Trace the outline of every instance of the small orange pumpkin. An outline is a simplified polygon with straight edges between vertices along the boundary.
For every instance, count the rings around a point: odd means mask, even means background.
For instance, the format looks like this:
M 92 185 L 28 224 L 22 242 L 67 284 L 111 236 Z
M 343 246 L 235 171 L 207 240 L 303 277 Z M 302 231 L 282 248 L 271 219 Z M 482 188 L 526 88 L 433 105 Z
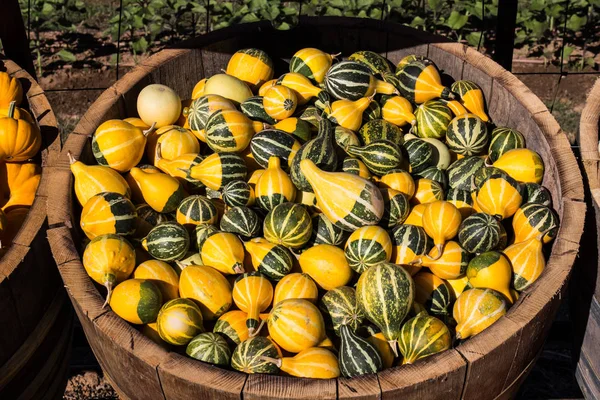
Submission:
M 14 101 L 9 104 L 8 116 L 0 118 L 0 160 L 5 161 L 25 161 L 34 157 L 40 149 L 42 140 L 39 128 L 35 125 L 24 119 L 18 119 L 14 118 L 14 113 L 16 106 L 16 102 Z

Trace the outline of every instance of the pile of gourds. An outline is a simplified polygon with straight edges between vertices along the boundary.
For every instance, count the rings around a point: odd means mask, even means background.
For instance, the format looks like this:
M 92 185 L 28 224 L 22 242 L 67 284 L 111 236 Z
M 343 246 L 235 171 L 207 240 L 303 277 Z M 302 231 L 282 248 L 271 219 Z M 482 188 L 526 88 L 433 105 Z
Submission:
M 0 233 L 0 255 L 6 252 L 23 224 L 34 199 L 41 177 L 41 166 L 33 160 L 39 153 L 42 140 L 40 130 L 36 122 L 28 111 L 19 107 L 23 101 L 23 89 L 18 79 L 5 72 L 0 71 Z
M 161 345 L 179 348 L 195 359 L 249 373 L 278 373 L 315 378 L 352 377 L 415 361 L 450 348 L 456 342 L 478 334 L 502 317 L 525 289 L 536 281 L 545 267 L 543 244 L 552 241 L 559 227 L 549 191 L 541 185 L 545 167 L 538 153 L 525 147 L 524 135 L 512 128 L 494 127 L 487 115 L 482 90 L 472 81 L 458 81 L 443 87 L 436 64 L 422 56 L 407 56 L 396 68 L 379 54 L 362 50 L 339 62 L 319 49 L 301 49 L 290 59 L 290 70 L 274 80 L 273 62 L 259 49 L 240 50 L 231 57 L 225 73 L 203 79 L 194 87 L 190 100 L 181 102 L 176 93 L 164 85 L 149 85 L 138 96 L 139 118 L 105 121 L 94 133 L 91 146 L 98 165 L 86 165 L 72 158 L 76 196 L 83 207 L 80 226 L 91 241 L 86 245 L 82 263 L 91 278 L 108 289 L 106 300 L 114 312 Z

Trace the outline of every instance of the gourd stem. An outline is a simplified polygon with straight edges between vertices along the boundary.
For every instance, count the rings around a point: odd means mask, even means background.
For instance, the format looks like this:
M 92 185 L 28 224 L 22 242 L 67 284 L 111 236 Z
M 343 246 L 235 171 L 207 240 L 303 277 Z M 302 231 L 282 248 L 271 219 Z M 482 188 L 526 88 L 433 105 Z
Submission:
M 16 107 L 16 101 L 11 101 L 9 105 L 7 116 L 9 118 L 14 118 L 14 114 Z
M 333 60 L 334 59 L 335 59 L 343 53 L 341 52 L 337 52 L 339 53 L 331 54 L 330 55 Z
M 143 135 L 146 137 L 147 137 L 156 130 L 156 122 L 154 122 L 148 130 L 143 131 Z
M 397 346 L 397 340 L 389 340 L 388 343 L 390 346 L 396 358 L 397 357 L 399 356 Z
M 269 362 L 274 364 L 279 368 L 281 368 L 282 364 L 282 360 L 280 359 L 264 356 L 259 356 L 258 358 L 262 361 L 264 361 Z
M 158 143 L 157 144 L 155 158 L 157 162 L 162 160 L 162 147 L 160 142 Z
M 418 258 L 409 262 L 408 265 L 415 266 L 421 266 L 423 261 L 421 256 Z
M 71 165 L 77 162 L 77 161 L 72 154 L 70 150 L 67 153 L 67 155 L 69 159 L 69 161 Z
M 441 258 L 443 250 L 444 245 L 442 244 L 436 244 L 435 247 L 438 251 L 438 253 L 436 257 L 431 257 L 429 254 L 425 256 L 434 262 L 440 258 Z
M 105 302 L 102 307 L 103 308 L 105 308 L 109 303 L 111 299 L 112 293 L 113 283 L 109 281 L 103 283 L 107 290 L 107 296 Z

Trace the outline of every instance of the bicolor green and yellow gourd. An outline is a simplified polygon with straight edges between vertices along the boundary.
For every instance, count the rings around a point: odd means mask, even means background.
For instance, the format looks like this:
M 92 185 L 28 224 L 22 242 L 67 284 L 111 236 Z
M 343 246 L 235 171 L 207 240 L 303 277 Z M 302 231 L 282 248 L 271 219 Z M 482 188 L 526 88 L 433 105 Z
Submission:
M 412 364 L 418 360 L 441 352 L 451 348 L 452 337 L 448 328 L 442 321 L 435 317 L 421 313 L 406 322 L 403 326 L 399 338 L 398 343 L 400 351 L 403 357 L 402 364 Z
M 322 315 L 319 310 L 312 302 L 302 299 L 287 299 L 276 303 L 269 315 L 267 323 L 270 337 L 283 349 L 292 353 L 296 353 L 318 345 L 325 337 L 325 324 Z
M 244 271 L 244 247 L 241 241 L 235 234 L 227 232 L 216 232 L 208 235 L 199 250 L 200 256 L 204 265 L 210 266 L 224 274 L 237 274 Z
M 457 323 L 456 330 L 456 337 L 459 339 L 465 339 L 482 332 L 507 313 L 508 306 L 502 294 L 490 289 L 473 288 L 462 292 L 455 302 L 453 309 L 453 316 Z
M 123 319 L 132 324 L 139 325 L 155 322 L 163 303 L 161 292 L 151 281 L 139 279 L 129 279 L 120 283 L 114 288 L 109 301 L 110 306 L 113 312 Z
M 106 234 L 116 234 L 126 236 L 133 234 L 136 228 L 135 222 L 137 215 L 136 209 L 132 202 L 126 197 L 118 193 L 110 192 L 104 192 L 96 195 L 89 199 L 83 208 L 80 220 L 80 226 L 88 238 L 92 239 L 98 236 Z
M 293 258 L 289 251 L 284 246 L 272 243 L 262 238 L 255 238 L 245 243 L 245 248 L 251 258 L 252 265 L 255 270 L 262 273 L 274 281 L 278 281 L 285 277 L 292 269 L 294 262 Z
M 389 262 L 392 255 L 392 243 L 389 235 L 386 230 L 378 226 L 365 226 L 354 231 L 348 239 L 345 245 L 345 255 L 351 268 L 359 274 L 367 270 L 368 268 L 381 262 Z
M 273 298 L 273 289 L 272 285 L 265 275 L 258 272 L 251 272 L 240 275 L 235 281 L 233 288 L 233 300 L 238 308 L 247 313 L 246 326 L 248 327 L 249 337 L 253 337 L 259 333 L 261 324 L 259 315 L 271 305 Z

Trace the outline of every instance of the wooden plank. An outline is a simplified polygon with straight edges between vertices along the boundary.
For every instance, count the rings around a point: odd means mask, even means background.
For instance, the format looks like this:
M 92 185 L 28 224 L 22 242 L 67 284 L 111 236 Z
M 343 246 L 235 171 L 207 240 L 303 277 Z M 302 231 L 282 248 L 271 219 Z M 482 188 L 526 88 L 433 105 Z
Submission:
M 336 384 L 335 380 L 326 380 L 308 379 L 280 376 L 274 376 L 255 374 L 248 376 L 242 395 L 244 400 L 272 400 L 295 399 L 319 400 L 320 399 L 336 399 Z
M 428 57 L 433 60 L 440 70 L 442 77 L 442 82 L 445 86 L 449 86 L 453 81 L 462 79 L 463 74 L 463 70 L 465 63 L 464 58 L 466 55 L 466 47 L 452 43 L 434 43 L 429 46 Z
M 377 374 L 370 374 L 352 378 L 339 377 L 337 381 L 337 390 L 339 399 L 369 400 L 376 399 L 380 399 L 382 393 Z
M 600 346 L 600 303 L 596 297 L 591 297 L 587 313 L 587 321 L 586 328 L 577 365 L 578 380 L 583 392 L 589 394 L 586 398 L 600 398 L 600 357 L 598 353 Z M 582 309 L 585 304 L 583 300 L 579 300 L 578 304 Z

